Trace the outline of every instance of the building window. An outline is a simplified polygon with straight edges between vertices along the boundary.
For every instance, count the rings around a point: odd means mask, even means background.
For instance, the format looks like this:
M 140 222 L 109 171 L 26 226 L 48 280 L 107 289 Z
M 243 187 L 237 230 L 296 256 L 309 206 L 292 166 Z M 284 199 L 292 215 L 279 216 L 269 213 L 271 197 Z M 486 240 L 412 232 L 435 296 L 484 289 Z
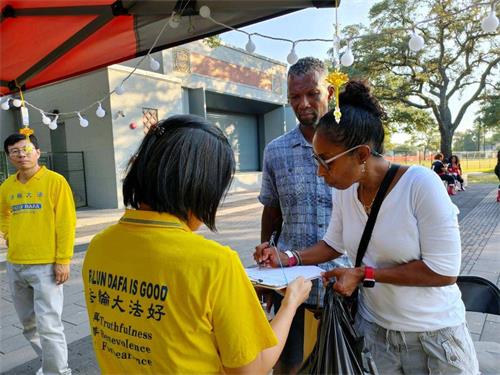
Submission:
M 190 54 L 189 50 L 181 48 L 177 48 L 173 51 L 174 71 L 175 71 L 183 73 L 189 73 L 191 72 L 190 61 Z
M 143 128 L 145 135 L 149 130 L 149 128 L 153 125 L 158 123 L 158 110 L 153 108 L 144 108 L 142 109 L 143 117 Z

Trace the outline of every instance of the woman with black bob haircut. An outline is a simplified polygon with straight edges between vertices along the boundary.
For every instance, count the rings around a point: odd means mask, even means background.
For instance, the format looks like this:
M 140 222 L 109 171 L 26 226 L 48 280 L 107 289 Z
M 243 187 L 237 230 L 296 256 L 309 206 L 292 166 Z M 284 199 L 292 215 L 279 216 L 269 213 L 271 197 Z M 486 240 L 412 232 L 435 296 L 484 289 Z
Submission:
M 205 224 L 210 230 L 215 230 L 215 217 L 219 203 L 229 187 L 235 168 L 233 152 L 221 130 L 196 116 L 173 116 L 153 128 L 155 130 L 146 135 L 136 155 L 131 161 L 129 170 L 123 184 L 123 197 L 125 205 L 137 209 L 144 207 L 157 212 L 167 212 L 187 222 L 191 214 Z
M 461 246 L 456 207 L 451 201 L 438 176 L 429 169 L 419 166 L 394 166 L 382 156 L 384 135 L 383 124 L 384 112 L 364 81 L 351 80 L 340 95 L 341 120 L 337 123 L 332 110 L 320 120 L 313 141 L 313 156 L 318 165 L 318 174 L 331 186 L 337 189 L 334 195 L 330 225 L 322 241 L 307 249 L 296 249 L 302 264 L 318 264 L 347 254 L 355 265 L 361 238 L 370 215 L 375 198 L 386 176 L 395 176 L 389 184 L 364 255 L 357 267 L 335 269 L 324 274 L 325 283 L 335 276 L 334 290 L 348 297 L 360 286 L 355 328 L 365 339 L 365 344 L 372 354 L 380 374 L 416 374 L 429 373 L 478 374 L 478 365 L 474 348 L 465 320 L 465 310 L 456 281 L 461 261 Z M 258 259 L 276 267 L 276 255 L 263 245 Z M 287 265 L 288 260 L 286 254 L 281 260 Z
M 95 236 L 91 242 L 84 261 L 83 276 L 87 306 L 97 360 L 104 374 L 139 374 L 268 373 L 280 355 L 296 308 L 308 297 L 312 282 L 300 278 L 292 282 L 287 289 L 283 304 L 272 323 L 268 322 L 254 290 L 235 251 L 194 233 L 203 223 L 214 231 L 217 209 L 230 184 L 236 166 L 230 145 L 221 130 L 197 116 L 181 115 L 171 117 L 151 127 L 131 161 L 123 187 L 124 203 L 129 207 L 119 222 Z

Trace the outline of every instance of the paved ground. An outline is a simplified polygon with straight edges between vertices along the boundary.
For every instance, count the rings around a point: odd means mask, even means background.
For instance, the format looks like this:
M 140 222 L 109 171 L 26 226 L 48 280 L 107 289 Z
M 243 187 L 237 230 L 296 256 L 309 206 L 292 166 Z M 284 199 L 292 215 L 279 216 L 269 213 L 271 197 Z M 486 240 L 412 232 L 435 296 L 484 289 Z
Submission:
M 500 204 L 495 203 L 496 185 L 476 185 L 452 198 L 461 211 L 459 218 L 461 228 L 463 248 L 463 259 L 462 274 L 480 275 L 500 286 Z M 65 304 L 63 316 L 69 347 L 69 362 L 75 374 L 99 374 L 91 344 L 81 282 L 79 277 L 85 249 L 91 236 L 120 217 L 121 210 L 84 210 L 78 212 L 78 221 L 76 253 L 72 267 L 72 277 L 65 287 Z M 255 244 L 259 242 L 260 217 L 262 208 L 255 198 L 255 192 L 229 196 L 219 213 L 218 224 L 219 232 L 214 234 L 202 228 L 202 234 L 237 249 L 244 264 L 248 265 L 252 263 L 251 256 Z M 0 370 L 7 375 L 32 374 L 39 368 L 40 363 L 35 354 L 22 335 L 20 327 L 11 302 L 4 270 L 0 270 L 0 342 Z M 476 313 L 468 313 L 468 323 L 475 341 L 495 341 L 500 343 L 500 316 L 487 315 Z M 500 358 L 496 367 L 500 370 Z M 0 245 L 0 267 L 2 250 Z

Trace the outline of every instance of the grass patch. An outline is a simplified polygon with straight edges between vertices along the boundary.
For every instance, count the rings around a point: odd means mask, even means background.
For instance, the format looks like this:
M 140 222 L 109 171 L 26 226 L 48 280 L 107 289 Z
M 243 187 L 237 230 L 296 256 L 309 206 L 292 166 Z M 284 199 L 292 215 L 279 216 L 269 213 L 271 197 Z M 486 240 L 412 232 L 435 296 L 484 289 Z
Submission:
M 498 178 L 497 177 L 494 173 L 478 173 L 476 174 L 469 174 L 468 177 L 468 183 L 469 185 L 474 184 L 498 184 L 499 182 Z
M 461 165 L 463 173 L 482 172 L 493 173 L 493 171 L 497 161 L 496 159 L 478 159 L 472 160 L 461 160 Z M 419 161 L 415 160 L 402 160 L 397 162 L 404 165 L 413 165 L 418 164 L 430 168 L 432 164 L 432 161 L 428 161 L 422 160 Z M 392 160 L 389 157 L 388 160 Z

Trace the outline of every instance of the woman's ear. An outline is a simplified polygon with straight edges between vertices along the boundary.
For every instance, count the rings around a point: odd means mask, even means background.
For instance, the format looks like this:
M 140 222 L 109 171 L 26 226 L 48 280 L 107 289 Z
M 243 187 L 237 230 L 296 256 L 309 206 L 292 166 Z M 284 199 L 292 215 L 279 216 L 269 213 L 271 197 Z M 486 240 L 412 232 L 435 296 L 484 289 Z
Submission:
M 371 151 L 369 146 L 365 146 L 367 147 L 361 147 L 357 149 L 357 153 L 360 164 L 361 164 L 367 161 L 369 158 L 371 154 Z
M 332 98 L 335 94 L 335 89 L 332 85 L 328 85 L 327 87 L 328 97 L 328 101 L 330 102 Z

